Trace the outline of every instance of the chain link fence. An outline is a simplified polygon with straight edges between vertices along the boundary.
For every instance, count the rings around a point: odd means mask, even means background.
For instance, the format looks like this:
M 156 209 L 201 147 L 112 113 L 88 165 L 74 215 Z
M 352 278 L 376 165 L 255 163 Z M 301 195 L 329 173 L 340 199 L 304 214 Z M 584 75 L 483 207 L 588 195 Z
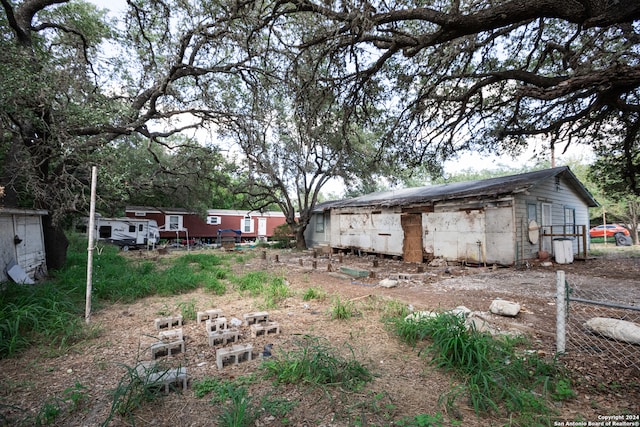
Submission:
M 563 271 L 558 271 L 556 279 L 557 305 L 557 352 L 571 355 L 573 359 L 582 357 L 587 360 L 585 366 L 596 373 L 604 369 L 614 371 L 626 377 L 640 378 L 640 341 L 633 343 L 627 341 L 627 335 L 635 330 L 636 339 L 640 339 L 640 307 L 639 302 L 640 284 L 629 287 L 598 286 L 598 283 L 572 283 L 566 279 Z M 605 327 L 594 329 L 593 319 L 614 319 L 632 323 L 614 322 L 609 320 L 597 321 Z

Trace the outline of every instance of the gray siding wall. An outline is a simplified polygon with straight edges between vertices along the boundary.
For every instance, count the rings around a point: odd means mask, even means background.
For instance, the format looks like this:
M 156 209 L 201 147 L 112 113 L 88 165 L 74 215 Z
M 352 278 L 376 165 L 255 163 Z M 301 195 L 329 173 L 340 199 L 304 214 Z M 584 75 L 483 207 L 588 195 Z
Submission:
M 554 235 L 565 232 L 572 233 L 584 230 L 588 232 L 589 224 L 589 210 L 585 203 L 575 190 L 563 178 L 557 183 L 553 178 L 533 188 L 529 195 L 518 196 L 516 204 L 516 220 L 519 224 L 517 238 L 519 242 L 523 242 L 525 259 L 537 257 L 537 250 L 545 250 L 553 254 L 553 239 L 558 237 L 550 237 L 540 238 L 537 244 L 530 244 L 528 237 L 528 222 L 530 205 L 535 207 L 535 219 L 538 225 L 542 226 L 541 233 L 544 231 L 549 233 L 553 230 Z M 574 254 L 583 249 L 581 237 L 567 237 L 572 239 Z M 568 216 L 572 211 L 575 215 L 575 225 L 581 225 L 585 228 L 571 227 L 567 226 L 574 220 Z M 543 218 L 544 204 L 550 208 L 550 218 Z

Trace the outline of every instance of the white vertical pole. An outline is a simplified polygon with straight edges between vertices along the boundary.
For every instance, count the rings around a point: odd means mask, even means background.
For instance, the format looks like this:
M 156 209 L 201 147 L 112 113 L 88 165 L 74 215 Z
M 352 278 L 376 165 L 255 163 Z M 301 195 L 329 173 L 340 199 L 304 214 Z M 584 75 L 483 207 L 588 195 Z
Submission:
M 94 245 L 95 214 L 96 185 L 97 181 L 97 166 L 92 166 L 91 191 L 90 209 L 89 222 L 88 247 L 87 273 L 86 296 L 85 319 L 86 323 L 89 324 L 91 317 L 91 307 L 92 285 L 92 265 Z
M 565 272 L 561 270 L 557 271 L 556 284 L 556 345 L 557 353 L 561 354 L 565 352 L 566 334 L 565 324 L 566 314 L 566 303 Z

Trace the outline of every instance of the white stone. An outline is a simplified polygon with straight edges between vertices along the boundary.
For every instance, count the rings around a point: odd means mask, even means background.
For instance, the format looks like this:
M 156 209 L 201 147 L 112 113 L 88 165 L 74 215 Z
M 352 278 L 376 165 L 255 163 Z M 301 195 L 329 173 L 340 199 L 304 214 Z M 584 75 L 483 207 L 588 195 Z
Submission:
M 517 316 L 521 308 L 519 304 L 511 301 L 497 299 L 491 302 L 490 309 L 489 309 L 491 313 L 499 315 L 513 317 Z
M 450 311 L 452 313 L 462 317 L 468 317 L 471 312 L 472 311 L 468 308 L 464 306 L 459 306 Z
M 397 280 L 389 279 L 384 279 L 379 282 L 379 286 L 381 286 L 387 288 L 393 288 L 397 286 L 398 282 Z
M 438 316 L 439 313 L 435 312 L 425 311 L 417 311 L 407 315 L 405 318 L 405 321 L 415 321 L 417 322 L 422 320 L 423 319 L 432 318 Z
M 604 336 L 618 340 L 635 344 L 640 344 L 640 326 L 636 323 L 631 322 L 618 319 L 596 317 L 589 320 L 583 325 L 588 329 Z

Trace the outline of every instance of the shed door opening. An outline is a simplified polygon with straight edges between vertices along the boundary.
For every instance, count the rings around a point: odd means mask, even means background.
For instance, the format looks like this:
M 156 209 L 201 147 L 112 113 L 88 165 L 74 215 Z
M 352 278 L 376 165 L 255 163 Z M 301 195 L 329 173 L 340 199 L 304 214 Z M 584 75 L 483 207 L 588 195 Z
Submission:
M 401 217 L 401 225 L 404 233 L 403 250 L 403 257 L 405 262 L 423 263 L 422 236 L 422 214 L 403 214 Z

